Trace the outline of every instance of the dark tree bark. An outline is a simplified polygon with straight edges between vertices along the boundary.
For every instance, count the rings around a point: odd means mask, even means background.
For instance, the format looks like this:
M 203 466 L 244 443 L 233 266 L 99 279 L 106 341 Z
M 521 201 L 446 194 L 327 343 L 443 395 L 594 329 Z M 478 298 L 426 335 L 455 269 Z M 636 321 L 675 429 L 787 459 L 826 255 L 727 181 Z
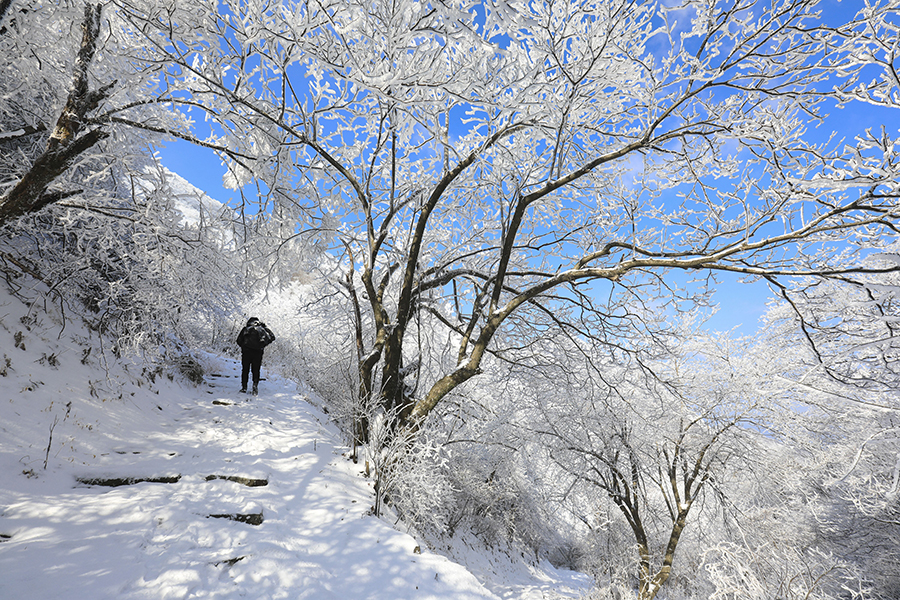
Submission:
M 35 161 L 31 168 L 12 190 L 0 202 L 0 226 L 18 217 L 39 211 L 48 205 L 79 192 L 75 191 L 60 191 L 48 192 L 49 187 L 55 179 L 66 171 L 79 156 L 110 134 L 100 129 L 92 129 L 79 137 L 88 121 L 88 115 L 104 99 L 115 82 L 94 91 L 89 90 L 88 70 L 95 54 L 100 30 L 101 5 L 89 5 L 85 6 L 81 46 L 75 62 L 73 84 L 65 106 L 48 141 L 45 151 Z M 5 10 L 4 4 L 0 4 L 0 9 Z
M 11 0 L 0 0 L 0 25 L 2 25 L 5 15 L 11 5 Z M 5 27 L 0 27 L 0 34 L 5 33 Z

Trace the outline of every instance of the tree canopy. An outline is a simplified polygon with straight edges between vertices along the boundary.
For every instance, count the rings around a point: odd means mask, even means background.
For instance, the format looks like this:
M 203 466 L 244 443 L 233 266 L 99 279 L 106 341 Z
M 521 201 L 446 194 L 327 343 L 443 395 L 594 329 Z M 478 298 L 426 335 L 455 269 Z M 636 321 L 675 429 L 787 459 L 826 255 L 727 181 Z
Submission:
M 682 271 L 708 277 L 724 271 L 773 280 L 806 276 L 834 278 L 894 270 L 897 265 L 865 263 L 859 251 L 882 247 L 895 231 L 897 182 L 892 132 L 858 131 L 853 139 L 819 134 L 810 127 L 838 131 L 839 107 L 856 101 L 892 106 L 897 96 L 891 41 L 893 3 L 875 3 L 845 21 L 807 0 L 686 2 L 674 6 L 633 1 L 463 2 L 225 3 L 217 10 L 199 1 L 154 8 L 115 2 L 116 11 L 146 43 L 145 69 L 158 68 L 159 86 L 173 105 L 200 110 L 212 124 L 207 143 L 223 149 L 232 185 L 261 182 L 260 207 L 295 231 L 313 218 L 334 228 L 352 275 L 347 284 L 363 288 L 361 371 L 364 395 L 375 391 L 403 422 L 420 423 L 450 390 L 480 373 L 487 352 L 501 353 L 524 320 L 561 327 L 589 339 L 621 346 L 645 321 L 627 305 L 659 306 L 672 303 L 668 272 Z M 403 360 L 412 322 L 426 314 L 453 330 L 454 358 L 413 384 Z M 682 300 L 703 298 L 686 289 Z
M 213 150 L 223 161 L 223 181 L 242 195 L 235 212 L 254 221 L 234 233 L 247 272 L 286 286 L 318 262 L 317 280 L 337 293 L 348 329 L 332 324 L 352 345 L 355 435 L 396 451 L 378 469 L 397 469 L 411 436 L 433 422 L 484 410 L 483 423 L 447 427 L 446 435 L 492 423 L 542 449 L 539 470 L 570 482 L 579 503 L 613 503 L 634 537 L 639 597 L 651 600 L 667 580 L 690 513 L 731 522 L 735 455 L 760 473 L 764 448 L 790 435 L 809 448 L 835 432 L 822 414 L 851 414 L 821 399 L 848 396 L 850 404 L 894 412 L 897 404 L 872 398 L 896 392 L 894 287 L 900 168 L 897 131 L 889 122 L 874 128 L 863 109 L 895 117 L 899 99 L 897 0 L 868 0 L 852 9 L 824 0 L 552 0 L 337 0 L 266 2 L 259 0 L 114 0 L 101 6 L 55 7 L 44 22 L 0 4 L 0 44 L 16 58 L 0 76 L 11 91 L 0 98 L 1 144 L 25 160 L 2 162 L 0 227 L 54 206 L 92 211 L 95 199 L 120 200 L 100 174 L 134 173 L 146 164 L 146 149 L 169 136 Z M 784 302 L 769 315 L 779 336 L 765 348 L 741 346 L 757 363 L 748 363 L 695 328 L 692 309 L 705 306 L 722 274 L 766 281 Z M 865 518 L 883 518 L 890 484 L 870 485 Z M 503 407 L 472 408 L 459 399 L 479 392 Z M 884 475 L 887 450 L 863 466 Z M 853 298 L 853 316 L 841 316 L 840 298 Z M 784 455 L 801 462 L 807 457 L 787 444 Z M 36 74 L 16 86 L 13 69 Z M 802 497 L 784 478 L 779 493 Z M 782 378 L 772 386 L 761 364 Z M 846 435 L 854 440 L 865 427 L 853 425 Z M 549 402 L 554 385 L 566 401 Z M 74 58 L 58 52 L 63 39 Z

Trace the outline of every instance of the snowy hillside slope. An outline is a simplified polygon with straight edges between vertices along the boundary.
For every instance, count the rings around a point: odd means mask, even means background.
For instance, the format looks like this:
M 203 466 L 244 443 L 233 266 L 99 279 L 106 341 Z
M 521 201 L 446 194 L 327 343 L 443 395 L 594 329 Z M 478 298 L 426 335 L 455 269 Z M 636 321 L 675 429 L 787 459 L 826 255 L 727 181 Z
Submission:
M 361 475 L 361 467 L 344 458 L 339 436 L 323 414 L 308 403 L 296 384 L 269 374 L 257 398 L 238 393 L 239 365 L 230 359 L 206 356 L 206 381 L 197 387 L 149 368 L 137 360 L 118 360 L 99 338 L 70 319 L 64 328 L 56 318 L 4 295 L 0 302 L 0 599 L 69 600 L 200 598 L 384 599 L 576 598 L 585 589 L 584 577 L 549 571 L 531 574 L 472 555 L 474 569 L 493 578 L 481 584 L 467 569 L 423 548 L 414 538 L 367 514 L 372 502 L 371 483 Z

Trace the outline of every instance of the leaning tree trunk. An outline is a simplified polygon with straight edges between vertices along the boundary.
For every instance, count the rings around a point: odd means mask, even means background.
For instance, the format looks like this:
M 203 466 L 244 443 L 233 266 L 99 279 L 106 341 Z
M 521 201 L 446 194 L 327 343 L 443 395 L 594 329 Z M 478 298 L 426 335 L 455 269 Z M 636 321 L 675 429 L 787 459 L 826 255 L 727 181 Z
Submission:
M 676 549 L 682 533 L 685 527 L 690 509 L 690 504 L 678 511 L 673 521 L 661 567 L 655 573 L 651 575 L 649 551 L 641 555 L 640 583 L 638 595 L 638 600 L 654 600 L 661 589 L 671 576 Z
M 107 95 L 114 82 L 95 91 L 90 91 L 88 83 L 88 70 L 95 54 L 100 30 L 101 5 L 85 5 L 81 46 L 76 59 L 72 87 L 65 106 L 59 117 L 43 154 L 37 158 L 31 168 L 12 190 L 0 200 L 0 226 L 18 217 L 38 211 L 48 205 L 80 191 L 67 191 L 47 192 L 49 185 L 70 167 L 78 156 L 109 135 L 100 129 L 93 129 L 78 138 L 88 120 L 88 115 Z

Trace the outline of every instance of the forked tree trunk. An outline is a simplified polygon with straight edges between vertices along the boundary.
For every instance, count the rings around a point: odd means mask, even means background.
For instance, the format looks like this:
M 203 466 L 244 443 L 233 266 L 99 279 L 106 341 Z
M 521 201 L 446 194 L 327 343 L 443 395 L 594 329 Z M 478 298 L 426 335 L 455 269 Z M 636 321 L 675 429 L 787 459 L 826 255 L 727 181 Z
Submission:
M 661 566 L 657 572 L 651 576 L 651 567 L 649 552 L 642 553 L 641 557 L 640 578 L 640 585 L 638 593 L 638 600 L 653 600 L 670 577 L 674 561 L 675 552 L 682 533 L 685 527 L 690 506 L 678 512 L 673 523 Z

